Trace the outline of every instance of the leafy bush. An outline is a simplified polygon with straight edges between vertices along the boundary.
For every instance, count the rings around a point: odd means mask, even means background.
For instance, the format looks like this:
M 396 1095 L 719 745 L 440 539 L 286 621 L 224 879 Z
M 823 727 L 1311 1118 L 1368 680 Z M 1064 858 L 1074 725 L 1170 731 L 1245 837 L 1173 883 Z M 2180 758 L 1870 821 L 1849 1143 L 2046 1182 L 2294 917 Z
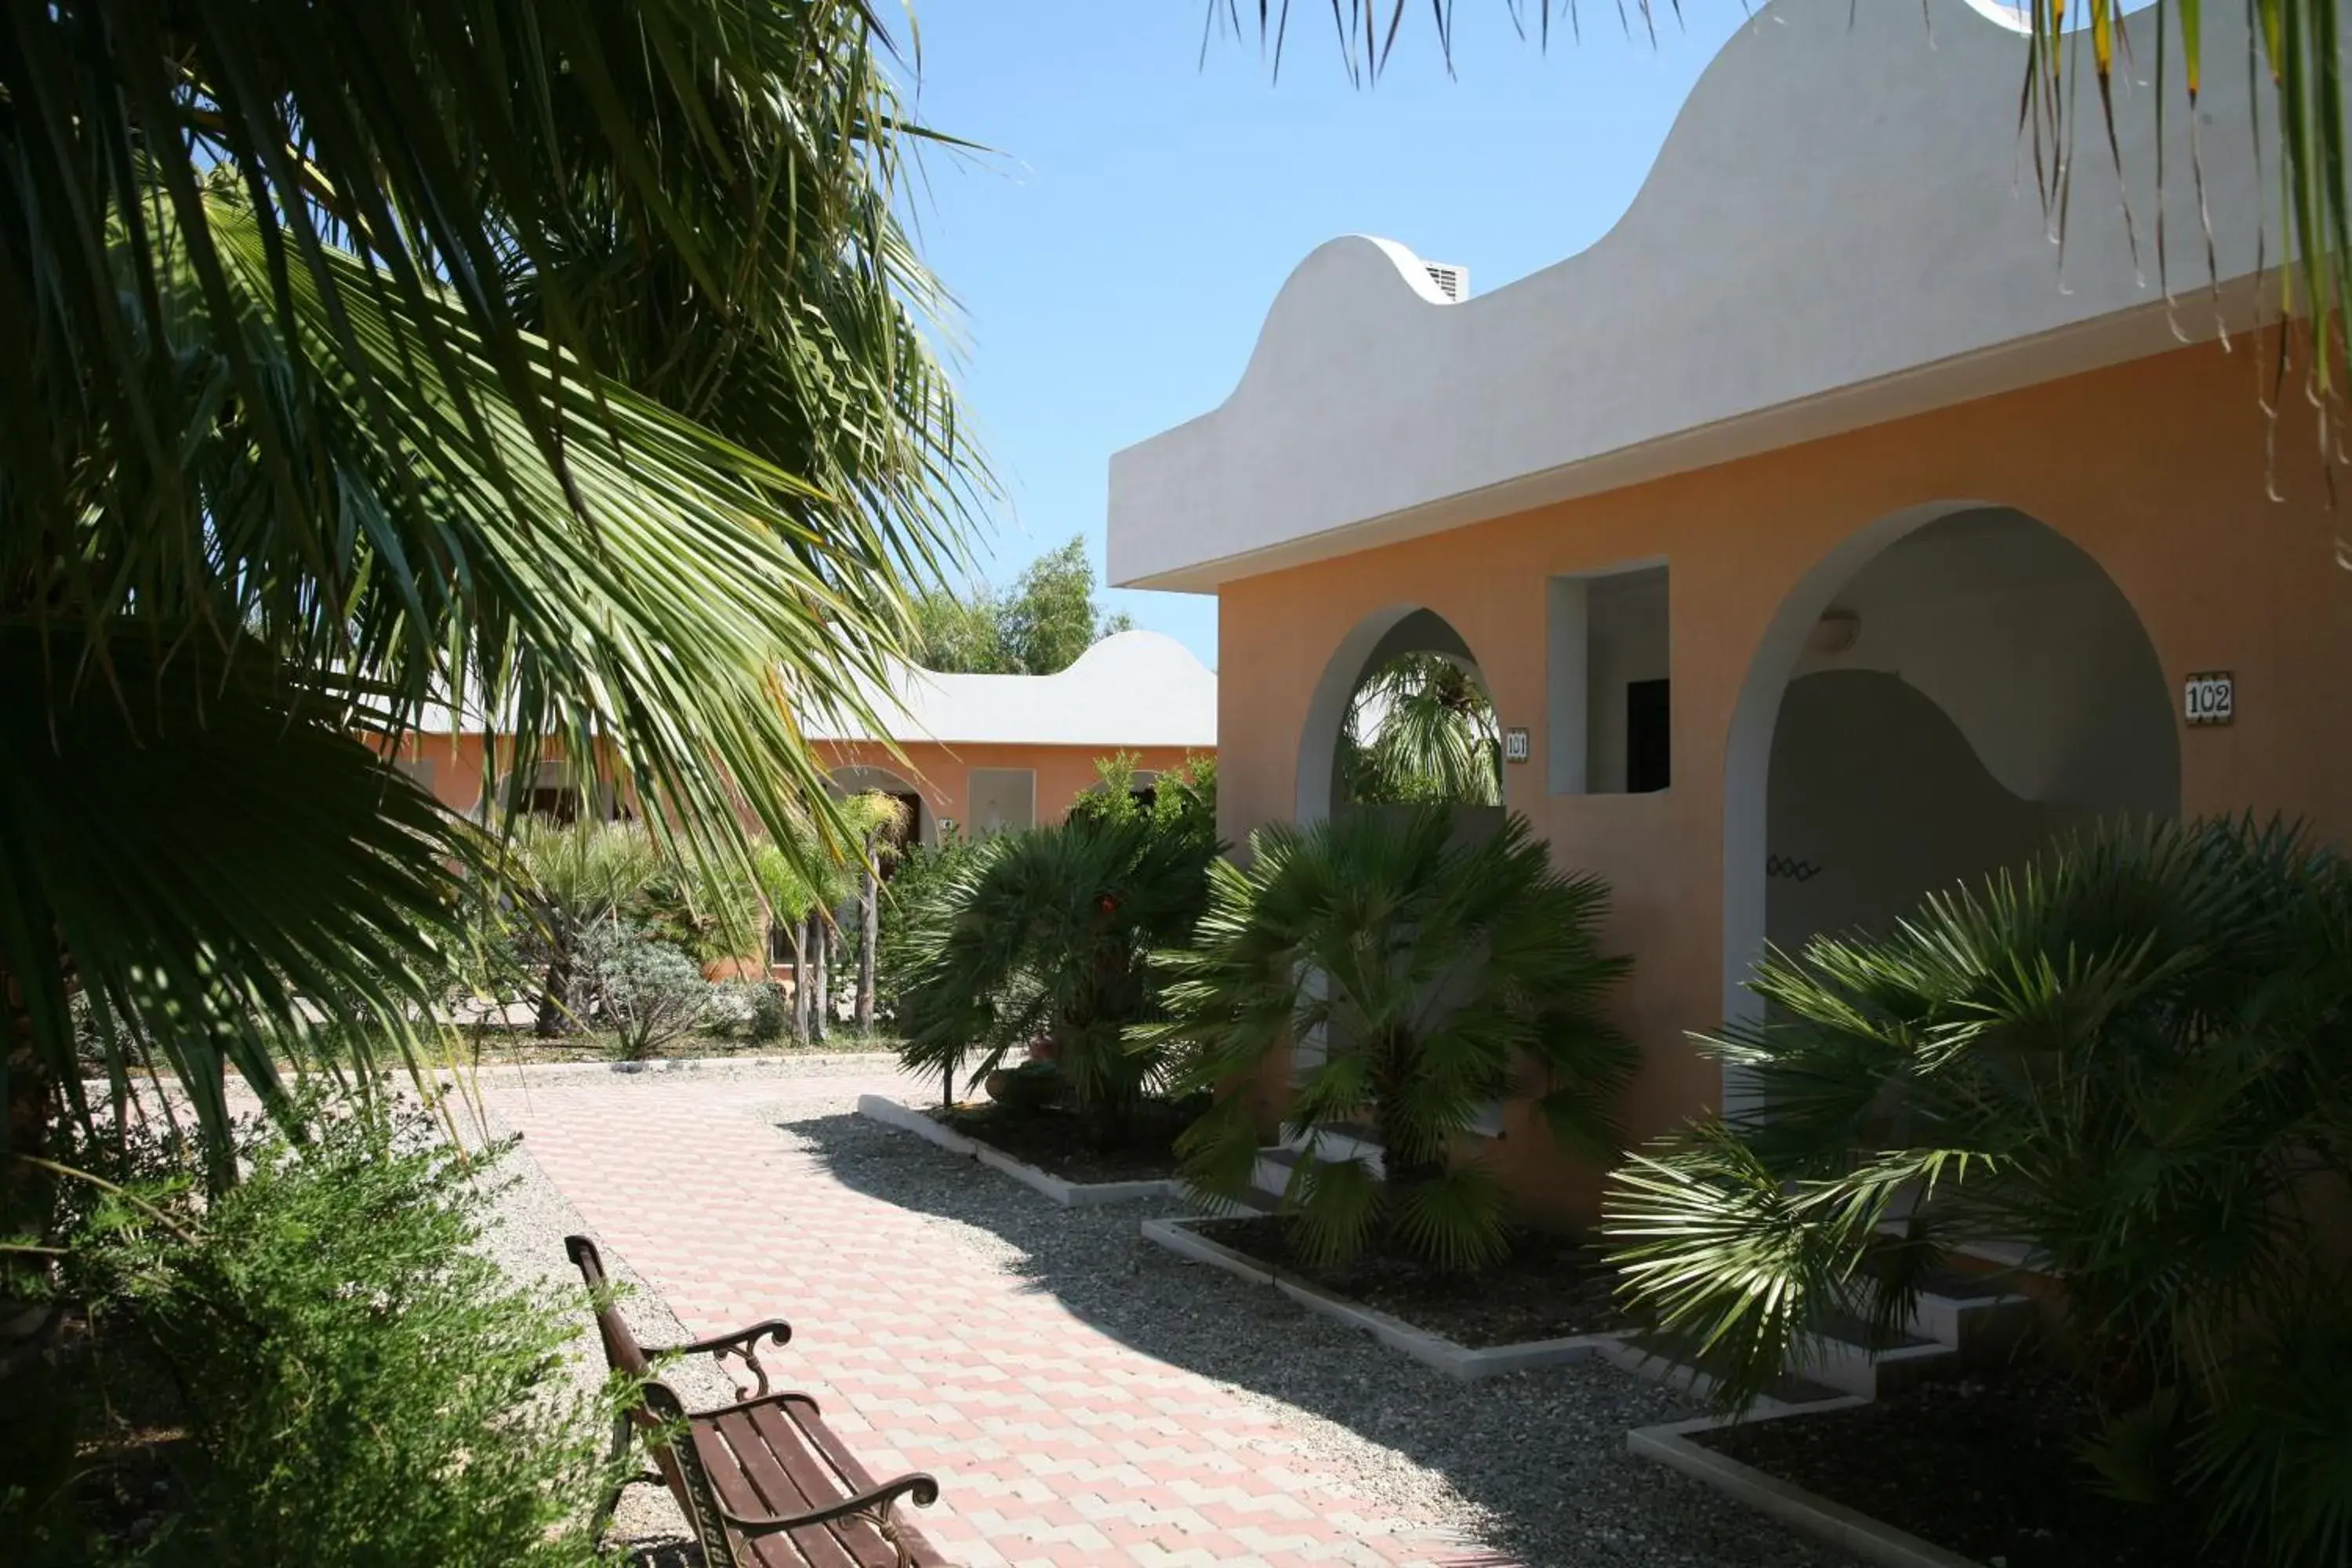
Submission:
M 1832 1314 L 1857 1314 L 1886 1327 L 1906 1316 L 1921 1278 L 1961 1242 L 2028 1242 L 2061 1294 L 2075 1354 L 2107 1395 L 2115 1423 L 2090 1450 L 2110 1489 L 2139 1498 L 2184 1488 L 2210 1512 L 2215 1533 L 2284 1563 L 2344 1563 L 2352 1551 L 2352 1276 L 2336 1242 L 2352 1178 L 2352 868 L 2284 828 L 2220 823 L 2112 828 L 2047 853 L 2022 873 L 1932 899 L 1890 935 L 1822 938 L 1760 964 L 1753 984 L 1769 1006 L 1763 1022 L 1727 1027 L 1714 1047 L 1754 1076 L 1759 1109 L 1732 1123 L 1707 1120 L 1619 1172 L 1607 1222 L 1633 1294 L 1723 1376 L 1726 1404 L 1749 1401 L 1779 1370 L 1795 1337 Z
M 1511 1092 L 1522 1054 L 1546 1074 L 1536 1105 L 1559 1141 L 1602 1157 L 1616 1148 L 1607 1108 L 1634 1063 L 1631 1046 L 1601 1015 L 1602 995 L 1629 966 L 1598 946 L 1607 892 L 1596 879 L 1559 874 L 1522 817 L 1487 835 L 1443 806 L 1346 814 L 1304 829 L 1276 826 L 1253 834 L 1247 867 L 1219 862 L 1192 950 L 1163 955 L 1169 1022 L 1139 1032 L 1141 1046 L 1177 1052 L 1176 1089 L 1213 1093 L 1248 1080 L 1299 1042 L 1321 1038 L 1325 1055 L 1301 1074 L 1286 1118 L 1294 1136 L 1370 1114 L 1382 1151 L 1381 1174 L 1361 1160 L 1301 1159 L 1284 1199 L 1304 1249 L 1317 1261 L 1340 1261 L 1360 1252 L 1385 1224 L 1398 1243 L 1444 1267 L 1466 1270 L 1499 1258 L 1507 1246 L 1503 1189 L 1480 1157 L 1454 1157 L 1454 1144 L 1487 1105 Z M 1260 1136 L 1250 1096 L 1226 1092 L 1181 1142 L 1188 1179 L 1213 1194 L 1238 1197 L 1250 1187 Z
M 1159 1073 L 1155 1055 L 1129 1047 L 1126 1029 L 1158 1016 L 1160 986 L 1153 953 L 1187 939 L 1206 899 L 1208 868 L 1218 847 L 1211 832 L 1162 830 L 1152 818 L 1131 815 L 1076 817 L 1063 825 L 992 837 L 930 890 L 917 917 L 911 981 L 901 997 L 902 1060 L 911 1070 L 968 1079 L 992 1071 L 1010 1053 L 1046 1040 L 1074 1101 L 1107 1139 L 1117 1135 Z
M 961 877 L 984 843 L 950 831 L 934 846 L 910 842 L 901 851 L 891 879 L 882 889 L 878 911 L 877 953 L 877 988 L 883 1010 L 895 1019 L 901 1011 L 901 1001 L 915 975 L 918 933 L 925 921 L 938 916 L 945 888 Z
M 669 944 L 656 942 L 641 931 L 614 921 L 592 929 L 583 940 L 582 952 L 601 1020 L 616 1034 L 616 1049 L 625 1059 L 642 1059 L 660 1046 L 690 1031 L 699 1021 L 714 990 L 693 961 Z
M 245 1180 L 205 1202 L 194 1168 L 146 1147 L 121 1192 L 100 1194 L 72 1226 L 59 1283 L 88 1312 L 107 1359 L 138 1358 L 166 1367 L 176 1409 L 140 1412 L 140 1425 L 189 1432 L 176 1476 L 181 1504 L 139 1560 L 240 1568 L 308 1562 L 375 1568 L 562 1568 L 596 1562 L 584 1521 L 605 1479 L 596 1449 L 608 1414 L 572 1394 L 561 1360 L 568 1331 L 476 1249 L 487 1196 L 480 1163 L 462 1164 L 425 1116 L 340 1106 L 311 1117 L 308 1142 L 247 1136 Z
M 782 1037 L 790 1023 L 790 1006 L 782 987 L 773 982 L 762 981 L 751 985 L 751 1010 L 743 1027 L 744 1039 L 754 1044 L 770 1044 Z

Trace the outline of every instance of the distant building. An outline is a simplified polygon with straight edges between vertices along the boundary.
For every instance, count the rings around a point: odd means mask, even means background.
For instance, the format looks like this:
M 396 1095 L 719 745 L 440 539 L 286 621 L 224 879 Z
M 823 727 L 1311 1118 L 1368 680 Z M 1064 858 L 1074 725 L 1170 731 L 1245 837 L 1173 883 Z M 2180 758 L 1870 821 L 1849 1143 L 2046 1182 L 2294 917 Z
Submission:
M 1136 756 L 1138 786 L 1196 756 L 1213 755 L 1217 743 L 1217 677 L 1178 641 L 1160 633 L 1131 630 L 1099 640 L 1066 669 L 1050 676 L 943 674 L 906 668 L 886 689 L 867 693 L 899 754 L 859 723 L 818 720 L 809 731 L 844 792 L 881 791 L 906 798 L 914 814 L 910 831 L 924 843 L 934 843 L 947 823 L 967 835 L 1058 821 L 1076 796 L 1097 782 L 1097 761 L 1121 752 Z
M 1161 634 L 1131 630 L 1098 641 L 1067 669 L 1051 676 L 941 674 L 905 667 L 866 696 L 887 739 L 858 723 L 823 714 L 809 717 L 804 729 L 843 794 L 881 791 L 908 802 L 909 836 L 934 844 L 948 823 L 967 835 L 1058 821 L 1077 795 L 1097 782 L 1097 761 L 1122 752 L 1137 758 L 1136 785 L 1148 789 L 1155 776 L 1216 751 L 1216 676 L 1180 643 Z M 402 747 L 398 763 L 454 810 L 473 813 L 481 802 L 485 749 L 501 743 L 485 733 L 481 719 L 428 712 Z M 626 804 L 611 785 L 583 788 L 573 769 L 559 757 L 541 761 L 527 797 L 531 808 L 556 816 L 618 815 Z

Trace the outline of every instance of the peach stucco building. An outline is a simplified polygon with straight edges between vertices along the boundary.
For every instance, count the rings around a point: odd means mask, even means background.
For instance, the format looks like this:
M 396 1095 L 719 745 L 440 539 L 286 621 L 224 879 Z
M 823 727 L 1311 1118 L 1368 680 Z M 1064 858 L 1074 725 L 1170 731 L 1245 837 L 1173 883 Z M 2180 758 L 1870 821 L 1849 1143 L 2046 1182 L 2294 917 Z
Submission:
M 1129 631 L 1099 640 L 1066 669 L 1050 676 L 944 674 L 906 668 L 867 699 L 888 739 L 855 721 L 814 721 L 808 731 L 842 789 L 897 794 L 913 808 L 912 831 L 932 844 L 948 823 L 968 835 L 1059 821 L 1076 796 L 1097 783 L 1097 762 L 1121 752 L 1136 758 L 1138 784 L 1216 751 L 1217 676 L 1175 639 L 1155 632 Z
M 2202 159 L 2222 285 L 2207 290 L 2184 115 L 2165 121 L 2174 306 L 2152 282 L 2157 120 L 2145 87 L 2118 99 L 2137 264 L 2102 134 L 2086 120 L 2064 256 L 2053 246 L 2015 129 L 2025 42 L 1974 0 L 1895 5 L 1771 0 L 1705 72 L 1630 212 L 1592 248 L 1499 289 L 1457 300 L 1401 245 L 1343 237 L 1310 254 L 1277 295 L 1237 387 L 1223 405 L 1111 459 L 1109 566 L 1118 584 L 1215 594 L 1220 608 L 1220 823 L 1227 837 L 1334 810 L 1333 748 L 1350 693 L 1365 671 L 1399 651 L 1441 652 L 1475 669 L 1507 732 L 1506 803 L 1548 836 L 1557 862 L 1602 874 L 1613 887 L 1613 944 L 1636 961 L 1619 1005 L 1647 1061 L 1622 1119 L 1642 1138 L 1725 1098 L 1722 1072 L 1685 1037 L 1753 1006 L 1741 983 L 1765 942 L 1886 920 L 1927 889 L 2020 860 L 2053 831 L 2110 814 L 2285 813 L 2352 841 L 2352 591 L 2305 403 L 2292 395 L 2273 431 L 2259 400 L 2276 362 L 2259 313 L 2278 287 L 2253 276 L 2267 182 L 2253 163 L 2243 72 L 2205 82 Z M 1530 1207 L 1588 1213 L 1597 1173 L 1556 1156 L 1521 1105 L 1504 1105 L 1496 1152 Z M 2241 58 L 2232 8 L 2207 8 L 2209 58 Z
M 949 825 L 968 836 L 1059 821 L 1076 797 L 1097 782 L 1097 762 L 1120 752 L 1136 758 L 1136 785 L 1216 752 L 1216 676 L 1182 645 L 1160 633 L 1131 631 L 1103 638 L 1064 671 L 1049 676 L 940 674 L 903 666 L 865 695 L 882 729 L 824 714 L 813 715 L 803 727 L 843 793 L 882 791 L 907 802 L 910 833 L 931 844 Z M 499 744 L 473 721 L 436 709 L 404 742 L 398 763 L 452 808 L 471 815 L 481 803 L 485 748 Z M 577 780 L 560 759 L 540 763 L 539 792 L 551 808 L 574 809 Z M 611 786 L 602 787 L 600 815 L 616 805 Z

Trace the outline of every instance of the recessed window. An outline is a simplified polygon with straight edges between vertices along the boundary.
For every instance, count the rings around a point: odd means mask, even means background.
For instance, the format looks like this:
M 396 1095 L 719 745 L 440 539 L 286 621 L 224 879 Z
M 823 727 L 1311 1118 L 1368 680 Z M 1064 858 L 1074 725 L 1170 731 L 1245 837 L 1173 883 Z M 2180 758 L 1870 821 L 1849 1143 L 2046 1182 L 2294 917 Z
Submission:
M 1553 794 L 1649 793 L 1667 788 L 1672 777 L 1668 569 L 1661 563 L 1551 579 L 1548 612 L 1548 712 L 1549 785 Z

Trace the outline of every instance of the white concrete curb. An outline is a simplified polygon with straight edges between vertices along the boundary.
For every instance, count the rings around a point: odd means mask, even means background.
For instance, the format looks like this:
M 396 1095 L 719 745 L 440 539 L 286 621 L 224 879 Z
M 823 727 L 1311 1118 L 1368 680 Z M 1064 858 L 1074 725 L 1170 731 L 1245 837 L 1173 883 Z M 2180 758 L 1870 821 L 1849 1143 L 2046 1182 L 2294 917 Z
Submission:
M 1975 1562 L 1688 1440 L 1686 1434 L 1734 1424 L 1717 1416 L 1633 1429 L 1627 1434 L 1629 1451 L 1672 1467 L 1805 1534 L 1843 1549 L 1881 1568 L 1982 1568 Z M 1865 1400 L 1850 1398 L 1804 1406 L 1801 1411 L 1781 1410 L 1748 1418 L 1768 1420 L 1862 1405 Z
M 1308 1310 L 1369 1333 L 1382 1343 L 1454 1378 L 1473 1381 L 1534 1367 L 1560 1364 L 1608 1354 L 1620 1344 L 1617 1334 L 1583 1335 L 1480 1348 L 1465 1347 L 1381 1311 L 1341 1298 L 1306 1281 L 1281 1275 L 1255 1260 L 1198 1234 L 1195 1220 L 1156 1218 L 1140 1222 L 1143 1237 L 1193 1261 L 1210 1264 L 1253 1284 L 1270 1285 Z
M 975 1160 L 1007 1175 L 1066 1207 L 1099 1205 L 1175 1195 L 1179 1184 L 1171 1178 L 1098 1183 L 1074 1183 L 1016 1159 L 993 1147 L 960 1133 L 928 1114 L 879 1095 L 863 1095 L 857 1101 L 857 1113 L 894 1128 L 910 1131 L 952 1153 Z

